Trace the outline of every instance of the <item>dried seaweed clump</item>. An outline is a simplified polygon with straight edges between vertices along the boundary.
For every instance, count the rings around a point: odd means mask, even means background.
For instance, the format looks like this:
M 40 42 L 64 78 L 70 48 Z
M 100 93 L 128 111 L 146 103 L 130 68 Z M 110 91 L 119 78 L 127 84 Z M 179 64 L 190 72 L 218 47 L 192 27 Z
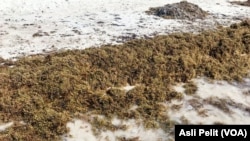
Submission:
M 154 15 L 168 19 L 184 19 L 191 20 L 200 19 L 204 19 L 208 14 L 207 12 L 202 10 L 202 9 L 198 7 L 198 5 L 193 4 L 186 1 L 182 1 L 178 3 L 168 4 L 162 7 L 150 8 L 149 11 L 147 11 L 145 12 L 151 15 Z
M 188 82 L 188 83 L 184 85 L 185 91 L 184 92 L 189 95 L 195 94 L 198 88 L 199 87 L 195 86 L 197 85 L 192 82 Z
M 0 122 L 5 123 L 9 121 L 22 121 L 26 124 L 10 127 L 5 131 L 0 133 L 0 140 L 36 140 L 40 141 L 55 140 L 60 140 L 60 136 L 67 132 L 66 123 L 77 114 L 81 114 L 90 113 L 105 116 L 107 121 L 100 121 L 95 127 L 101 130 L 118 128 L 109 125 L 111 119 L 114 117 L 121 119 L 140 119 L 145 123 L 145 127 L 152 128 L 160 127 L 166 129 L 170 124 L 164 103 L 174 99 L 181 99 L 182 95 L 172 90 L 170 85 L 180 82 L 190 82 L 191 79 L 201 76 L 212 79 L 232 81 L 239 81 L 243 78 L 249 76 L 250 64 L 250 21 L 243 21 L 242 23 L 234 24 L 227 28 L 222 28 L 217 31 L 205 31 L 199 34 L 183 33 L 177 33 L 166 36 L 159 36 L 147 40 L 143 39 L 131 41 L 120 45 L 107 45 L 100 48 L 91 48 L 83 50 L 74 50 L 55 53 L 45 56 L 37 56 L 25 57 L 13 63 L 14 68 L 4 65 L 0 67 Z M 127 92 L 120 88 L 128 84 L 137 86 L 135 88 Z M 189 93 L 195 93 L 196 87 L 192 84 L 187 84 Z
M 244 2 L 240 1 L 233 1 L 230 3 L 234 4 L 237 4 L 243 6 L 250 6 L 250 0 L 246 1 L 242 1 Z

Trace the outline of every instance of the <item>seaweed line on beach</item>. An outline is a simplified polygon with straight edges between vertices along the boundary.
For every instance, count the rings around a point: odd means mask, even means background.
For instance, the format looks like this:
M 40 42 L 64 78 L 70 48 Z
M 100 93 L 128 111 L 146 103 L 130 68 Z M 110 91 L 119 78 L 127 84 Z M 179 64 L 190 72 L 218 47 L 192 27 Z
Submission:
M 117 129 L 109 123 L 113 117 L 117 117 L 121 119 L 142 119 L 146 128 L 162 128 L 167 131 L 172 124 L 166 113 L 167 108 L 160 103 L 177 99 L 182 99 L 182 94 L 175 91 L 170 87 L 177 82 L 189 82 L 187 93 L 194 94 L 197 88 L 190 82 L 192 78 L 196 78 L 201 76 L 216 80 L 237 81 L 242 81 L 242 78 L 249 77 L 250 63 L 250 21 L 246 20 L 238 24 L 234 24 L 227 28 L 219 27 L 217 31 L 205 31 L 199 34 L 183 33 L 176 33 L 164 36 L 157 36 L 151 39 L 138 39 L 130 41 L 121 45 L 108 45 L 97 48 L 91 48 L 83 50 L 74 50 L 54 53 L 46 55 L 37 55 L 21 58 L 15 62 L 1 59 L 0 74 L 0 118 L 1 123 L 16 121 L 13 126 L 4 131 L 0 132 L 0 140 L 6 141 L 11 140 L 60 140 L 62 135 L 67 133 L 66 123 L 77 115 L 88 113 L 103 115 L 107 118 L 103 121 L 98 121 L 98 119 L 90 121 L 96 129 Z M 127 85 L 137 86 L 135 88 L 127 92 L 121 88 Z M 131 107 L 136 105 L 138 108 L 131 110 Z M 26 123 L 21 125 L 19 121 Z

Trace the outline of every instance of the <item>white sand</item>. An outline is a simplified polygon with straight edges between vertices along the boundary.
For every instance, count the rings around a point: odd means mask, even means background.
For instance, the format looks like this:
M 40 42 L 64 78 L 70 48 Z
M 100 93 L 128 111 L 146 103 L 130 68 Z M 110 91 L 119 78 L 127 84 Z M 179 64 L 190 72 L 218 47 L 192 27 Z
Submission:
M 172 119 L 178 123 L 182 123 L 183 119 L 187 120 L 189 124 L 212 124 L 216 123 L 231 124 L 250 124 L 250 114 L 249 109 L 247 112 L 247 108 L 250 108 L 250 93 L 246 94 L 244 92 L 250 91 L 249 82 L 248 78 L 244 83 L 240 84 L 241 83 L 230 84 L 224 81 L 216 81 L 213 83 L 208 82 L 203 79 L 195 79 L 194 82 L 198 87 L 197 93 L 191 96 L 184 94 L 184 100 L 178 101 L 173 101 L 170 105 L 166 105 L 170 107 L 173 105 L 178 105 L 181 107 L 178 111 L 173 108 L 169 111 L 169 116 L 170 114 Z M 215 102 L 224 103 L 224 106 L 231 110 L 229 112 L 205 101 L 209 99 Z M 173 87 L 179 91 L 183 89 L 182 84 L 178 86 Z
M 148 36 L 152 36 L 156 34 L 166 34 L 178 31 L 199 31 L 205 28 L 210 28 L 217 24 L 221 24 L 227 26 L 232 23 L 239 22 L 239 19 L 249 18 L 250 8 L 236 5 L 232 5 L 225 0 L 188 0 L 188 1 L 198 5 L 203 9 L 212 15 L 203 21 L 199 20 L 195 22 L 176 20 L 167 20 L 154 16 L 145 14 L 145 11 L 152 7 L 162 6 L 171 3 L 180 2 L 180 0 L 143 0 L 90 0 L 41 0 L 1 0 L 0 11 L 0 57 L 7 59 L 25 55 L 36 54 L 53 51 L 69 49 L 83 49 L 88 47 L 111 43 L 113 44 L 123 42 L 122 36 L 125 37 L 130 37 L 134 36 L 138 38 Z M 36 33 L 44 36 L 34 37 L 32 36 Z
M 0 124 L 0 132 L 5 130 L 10 127 L 15 123 L 12 122 L 8 122 L 10 123 Z
M 63 136 L 63 141 L 95 141 L 97 140 L 92 131 L 91 126 L 90 124 L 82 120 L 75 120 L 73 121 L 68 123 L 67 126 L 70 130 L 69 134 L 64 137 Z
M 127 128 L 126 130 L 122 130 L 120 129 L 113 131 L 108 130 L 101 132 L 99 136 L 94 136 L 93 132 L 91 130 L 91 125 L 85 121 L 83 120 L 76 119 L 73 121 L 68 123 L 66 127 L 70 128 L 70 132 L 67 136 L 63 137 L 63 141 L 115 141 L 119 138 L 123 138 L 127 139 L 138 138 L 139 140 L 146 141 L 162 141 L 168 139 L 169 139 L 168 134 L 166 134 L 163 130 L 159 129 L 151 130 L 153 129 L 147 130 L 145 129 L 140 121 L 131 120 L 125 121 L 124 121 L 114 118 L 112 122 L 112 124 L 117 126 L 121 125 L 125 125 Z

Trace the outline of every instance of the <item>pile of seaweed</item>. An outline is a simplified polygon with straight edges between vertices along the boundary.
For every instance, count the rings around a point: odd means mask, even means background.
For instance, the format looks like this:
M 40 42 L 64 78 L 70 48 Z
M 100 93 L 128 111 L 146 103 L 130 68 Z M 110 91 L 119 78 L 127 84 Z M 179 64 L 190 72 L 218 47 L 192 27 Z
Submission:
M 240 1 L 234 1 L 230 3 L 235 4 L 236 4 L 244 6 L 250 6 L 250 0 L 242 2 Z
M 198 5 L 193 4 L 186 1 L 182 1 L 178 3 L 168 4 L 162 7 L 150 8 L 149 11 L 146 11 L 147 14 L 154 15 L 168 19 L 182 19 L 191 20 L 200 19 L 204 19 L 208 14 L 207 12 L 202 10 Z
M 216 31 L 205 31 L 199 34 L 183 33 L 177 33 L 166 36 L 160 36 L 150 39 L 139 39 L 127 42 L 122 45 L 107 45 L 100 48 L 91 48 L 83 50 L 74 50 L 51 54 L 44 56 L 40 55 L 27 57 L 22 58 L 15 62 L 1 60 L 7 64 L 0 66 L 0 123 L 15 121 L 13 126 L 4 131 L 0 132 L 0 140 L 35 140 L 39 141 L 56 140 L 60 140 L 61 135 L 68 133 L 65 124 L 77 115 L 88 113 L 100 115 L 104 115 L 107 119 L 103 120 L 95 119 L 91 123 L 100 130 L 105 129 L 116 130 L 117 128 L 112 125 L 110 121 L 113 117 L 124 119 L 138 119 L 143 120 L 146 128 L 161 128 L 167 131 L 172 124 L 166 113 L 167 108 L 160 104 L 176 99 L 182 99 L 182 95 L 171 88 L 171 85 L 180 82 L 190 82 L 191 79 L 201 76 L 213 79 L 232 81 L 241 81 L 243 77 L 248 77 L 250 68 L 250 21 L 246 20 L 238 24 L 234 24 L 227 28 L 220 28 Z M 120 88 L 127 85 L 136 85 L 135 88 L 127 92 Z M 195 87 L 192 83 L 186 87 L 188 93 L 194 93 Z M 131 108 L 136 105 L 136 109 Z

